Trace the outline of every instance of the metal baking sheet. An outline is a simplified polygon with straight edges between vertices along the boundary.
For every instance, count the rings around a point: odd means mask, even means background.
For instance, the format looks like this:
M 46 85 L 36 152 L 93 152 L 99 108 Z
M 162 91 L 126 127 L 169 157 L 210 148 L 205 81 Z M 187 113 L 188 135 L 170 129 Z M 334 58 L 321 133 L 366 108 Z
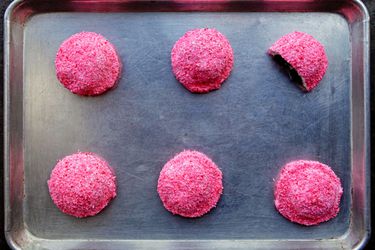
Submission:
M 6 233 L 9 244 L 15 249 L 241 249 L 255 248 L 272 249 L 361 248 L 370 232 L 369 220 L 368 89 L 368 13 L 359 1 L 215 1 L 52 1 L 20 0 L 13 3 L 7 11 L 5 21 L 5 146 Z M 273 202 L 273 182 L 280 168 L 287 162 L 296 159 L 318 160 L 330 165 L 341 179 L 344 189 L 339 216 L 327 222 L 314 227 L 305 227 L 287 221 L 275 210 Z M 105 210 L 95 217 L 79 219 L 61 213 L 50 199 L 46 182 L 57 160 L 78 150 L 96 152 L 109 161 L 117 175 L 118 195 Z M 163 164 L 182 149 L 197 149 L 209 155 L 224 172 L 224 193 L 216 208 L 202 218 L 190 219 L 174 216 L 164 209 L 156 191 L 157 179 Z M 58 47 L 68 36 L 81 31 L 94 31 L 103 35 L 116 46 L 125 68 L 117 88 L 99 97 L 82 97 L 72 94 L 61 86 L 55 76 L 54 61 Z M 199 27 L 214 27 L 226 36 L 234 49 L 235 62 L 233 71 L 220 90 L 203 95 L 191 94 L 175 80 L 170 68 L 170 52 L 174 42 L 188 30 Z M 308 95 L 291 83 L 286 73 L 266 53 L 268 47 L 282 35 L 296 30 L 309 33 L 322 42 L 326 49 L 329 61 L 328 70 L 320 85 Z

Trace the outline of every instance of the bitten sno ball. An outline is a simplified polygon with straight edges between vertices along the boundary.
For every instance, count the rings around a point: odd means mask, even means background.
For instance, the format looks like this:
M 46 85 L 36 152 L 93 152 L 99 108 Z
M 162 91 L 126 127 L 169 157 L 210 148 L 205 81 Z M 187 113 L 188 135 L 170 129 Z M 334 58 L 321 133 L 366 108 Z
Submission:
M 278 40 L 269 48 L 268 53 L 277 61 L 281 64 L 284 65 L 289 72 L 291 78 L 305 91 L 310 91 L 317 86 L 325 74 L 328 66 L 328 60 L 323 45 L 310 35 L 302 32 L 293 32 L 282 37 Z
M 214 29 L 203 28 L 205 29 L 195 29 L 187 32 L 175 43 L 171 53 L 172 69 L 176 78 L 185 88 L 194 93 L 206 93 L 213 90 L 219 89 L 221 85 L 229 76 L 233 66 L 233 51 L 231 45 L 224 35 Z
M 293 222 L 308 226 L 315 225 L 329 220 L 333 218 L 338 214 L 339 210 L 340 201 L 343 191 L 340 180 L 335 174 L 329 166 L 316 161 L 299 160 L 288 163 L 282 168 L 277 179 L 274 191 L 275 205 L 278 211 L 286 218 Z
M 157 190 L 165 208 L 172 213 L 185 217 L 199 217 L 209 212 L 217 203 L 223 191 L 222 178 L 222 173 L 213 161 L 205 155 L 197 151 L 186 150 L 180 153 L 167 162 L 161 171 L 158 182 Z
M 73 35 L 63 42 L 58 50 L 55 62 L 56 73 L 59 81 L 69 90 L 75 94 L 86 96 L 92 96 L 99 95 L 114 87 L 120 78 L 121 66 L 121 62 L 119 57 L 116 52 L 115 48 L 107 39 L 100 35 L 93 32 L 82 32 Z
M 67 156 L 58 162 L 52 172 L 48 181 L 49 192 L 54 203 L 64 213 L 80 218 L 95 215 L 107 206 L 110 200 L 116 196 L 116 189 L 115 176 L 110 166 L 104 159 L 93 153 L 85 152 L 87 153 L 78 153 Z

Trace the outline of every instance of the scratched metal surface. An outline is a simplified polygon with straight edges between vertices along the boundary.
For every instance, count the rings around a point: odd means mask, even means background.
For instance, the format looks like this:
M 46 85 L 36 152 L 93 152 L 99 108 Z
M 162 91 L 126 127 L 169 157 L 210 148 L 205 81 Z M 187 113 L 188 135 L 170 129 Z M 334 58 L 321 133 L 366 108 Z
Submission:
M 121 240 L 251 240 L 270 240 L 324 240 L 341 238 L 349 229 L 351 208 L 351 124 L 352 120 L 351 93 L 351 34 L 347 20 L 342 15 L 327 13 L 184 12 L 86 13 L 47 13 L 34 14 L 24 25 L 23 84 L 22 88 L 24 164 L 24 191 L 22 219 L 27 232 L 37 239 L 43 239 L 46 248 L 69 246 L 82 249 L 96 246 L 84 241 L 110 240 L 114 250 L 124 246 Z M 330 165 L 342 181 L 344 191 L 339 215 L 328 222 L 312 227 L 305 227 L 287 221 L 275 210 L 273 202 L 273 184 L 279 170 L 287 162 L 296 159 L 318 160 Z M 117 177 L 118 195 L 98 216 L 78 220 L 60 212 L 50 198 L 47 186 L 49 175 L 57 160 L 78 150 L 94 152 L 104 157 L 114 169 Z M 202 218 L 190 219 L 174 216 L 164 209 L 156 191 L 157 179 L 164 162 L 183 149 L 197 149 L 210 156 L 222 170 L 224 177 L 224 192 L 216 208 Z M 55 78 L 54 59 L 60 43 L 71 35 L 81 31 L 99 32 L 115 45 L 124 65 L 122 77 L 116 89 L 97 97 L 82 97 L 69 93 Z M 233 71 L 220 90 L 203 95 L 191 94 L 175 80 L 170 68 L 170 52 L 174 42 L 188 30 L 199 27 L 215 27 L 227 37 L 233 47 L 235 60 Z M 310 93 L 305 93 L 291 83 L 286 72 L 266 54 L 268 47 L 282 35 L 296 30 L 310 33 L 325 46 L 329 62 L 328 71 L 318 87 Z M 193 243 L 186 248 L 199 248 L 199 243 Z M 176 248 L 172 245 L 161 245 L 165 248 Z
M 39 236 L 65 238 L 97 237 L 151 239 L 250 238 L 321 238 L 337 237 L 347 230 L 349 223 L 350 192 L 350 64 L 349 31 L 346 21 L 338 15 L 326 14 L 193 13 L 181 15 L 177 13 L 73 14 L 36 15 L 27 23 L 25 37 L 25 164 L 26 222 L 31 232 Z M 273 180 L 282 165 L 293 159 L 313 159 L 329 164 L 343 181 L 344 193 L 338 217 L 317 227 L 303 227 L 290 223 L 277 213 L 273 205 Z M 57 160 L 78 150 L 95 152 L 106 158 L 115 169 L 118 182 L 118 196 L 99 216 L 81 220 L 63 214 L 53 205 L 45 182 Z M 164 163 L 179 151 L 192 148 L 210 155 L 224 173 L 224 193 L 216 209 L 200 219 L 191 220 L 173 216 L 163 208 L 156 191 L 157 177 Z M 125 67 L 118 87 L 102 96 L 90 98 L 73 95 L 63 88 L 55 77 L 54 60 L 58 47 L 65 38 L 83 30 L 99 32 L 116 46 Z M 185 90 L 175 79 L 170 68 L 170 51 L 175 41 L 187 31 L 198 27 L 214 27 L 226 35 L 233 47 L 235 60 L 233 72 L 220 90 L 204 95 L 195 95 Z M 291 83 L 287 75 L 266 53 L 268 47 L 281 36 L 295 30 L 310 33 L 325 45 L 329 61 L 329 68 L 319 87 L 308 95 L 304 93 Z M 316 22 L 324 19 L 324 23 Z

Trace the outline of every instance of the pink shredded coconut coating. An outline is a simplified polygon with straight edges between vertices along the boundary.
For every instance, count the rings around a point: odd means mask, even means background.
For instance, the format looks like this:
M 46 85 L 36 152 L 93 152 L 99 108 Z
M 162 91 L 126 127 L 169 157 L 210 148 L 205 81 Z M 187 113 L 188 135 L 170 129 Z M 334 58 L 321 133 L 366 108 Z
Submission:
M 340 201 L 343 191 L 340 180 L 335 174 L 329 166 L 316 161 L 299 160 L 288 163 L 281 170 L 276 183 L 274 192 L 275 200 L 275 205 L 277 209 L 283 216 L 291 221 L 308 226 L 318 224 L 329 220 L 333 218 L 338 214 L 339 210 Z
M 55 62 L 56 73 L 59 81 L 68 89 L 75 94 L 87 96 L 92 96 L 99 95 L 114 87 L 119 79 L 121 70 L 121 61 L 117 54 L 114 46 L 102 36 L 93 32 L 82 32 L 73 35 L 63 42 L 58 50 Z
M 205 214 L 215 207 L 223 191 L 222 178 L 222 173 L 212 160 L 202 153 L 195 151 L 186 150 L 180 153 L 166 163 L 161 171 L 158 182 L 157 190 L 165 208 L 172 213 L 191 218 L 195 217 L 199 217 Z
M 328 66 L 328 60 L 323 45 L 310 35 L 302 32 L 293 32 L 282 37 L 278 40 L 269 48 L 268 53 L 273 56 L 279 55 L 292 67 L 297 71 L 303 82 L 303 87 L 306 91 L 310 91 L 317 86 L 325 74 Z
M 224 81 L 229 76 L 233 66 L 233 51 L 231 46 L 226 37 L 216 30 L 205 28 L 203 29 L 197 29 L 186 32 L 175 44 L 171 52 L 172 68 L 174 74 L 178 81 L 180 81 L 185 88 L 194 93 L 206 93 L 213 90 L 219 89 Z
M 115 177 L 111 168 L 106 161 L 94 153 L 87 152 L 85 153 L 78 153 L 67 156 L 58 162 L 51 174 L 48 184 L 50 194 L 53 201 L 60 210 L 65 213 L 80 218 L 95 215 L 105 208 L 111 199 L 116 196 L 116 188 Z

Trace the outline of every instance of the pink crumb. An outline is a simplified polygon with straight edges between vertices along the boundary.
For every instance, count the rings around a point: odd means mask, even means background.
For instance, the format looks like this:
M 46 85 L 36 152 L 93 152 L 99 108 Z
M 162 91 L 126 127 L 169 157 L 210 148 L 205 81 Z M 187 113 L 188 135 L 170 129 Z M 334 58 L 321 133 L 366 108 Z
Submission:
M 186 32 L 174 45 L 171 53 L 172 69 L 174 74 L 178 81 L 180 81 L 185 88 L 194 93 L 206 93 L 213 90 L 219 89 L 224 81 L 229 76 L 233 66 L 233 51 L 231 45 L 224 35 L 214 29 L 203 28 L 205 29 L 196 29 Z
M 340 180 L 335 174 L 329 166 L 316 161 L 299 160 L 288 163 L 282 168 L 277 179 L 274 192 L 275 200 L 275 205 L 277 209 L 283 216 L 291 221 L 308 226 L 318 224 L 329 220 L 333 218 L 338 214 L 339 210 L 340 201 L 343 191 Z
M 55 62 L 56 73 L 59 81 L 68 89 L 75 94 L 87 96 L 92 96 L 99 95 L 114 87 L 120 77 L 121 67 L 120 59 L 116 52 L 115 47 L 107 40 L 102 36 L 93 32 L 82 32 L 73 35 L 63 42 L 58 50 Z
M 54 203 L 64 213 L 80 218 L 95 215 L 107 206 L 110 200 L 116 196 L 116 189 L 115 176 L 109 164 L 103 159 L 94 153 L 87 152 L 85 153 L 78 153 L 67 156 L 60 160 L 54 168 L 48 181 L 49 192 Z
M 199 217 L 205 214 L 215 207 L 223 191 L 222 178 L 222 173 L 213 161 L 205 155 L 197 151 L 186 150 L 180 153 L 167 162 L 161 171 L 158 181 L 157 190 L 165 208 L 172 213 L 191 218 L 195 217 Z
M 298 74 L 302 80 L 302 86 L 306 91 L 310 91 L 317 86 L 325 74 L 328 66 L 328 60 L 325 51 L 324 46 L 318 41 L 310 35 L 302 32 L 293 32 L 282 37 L 278 40 L 269 48 L 268 53 L 272 56 L 281 56 Z

